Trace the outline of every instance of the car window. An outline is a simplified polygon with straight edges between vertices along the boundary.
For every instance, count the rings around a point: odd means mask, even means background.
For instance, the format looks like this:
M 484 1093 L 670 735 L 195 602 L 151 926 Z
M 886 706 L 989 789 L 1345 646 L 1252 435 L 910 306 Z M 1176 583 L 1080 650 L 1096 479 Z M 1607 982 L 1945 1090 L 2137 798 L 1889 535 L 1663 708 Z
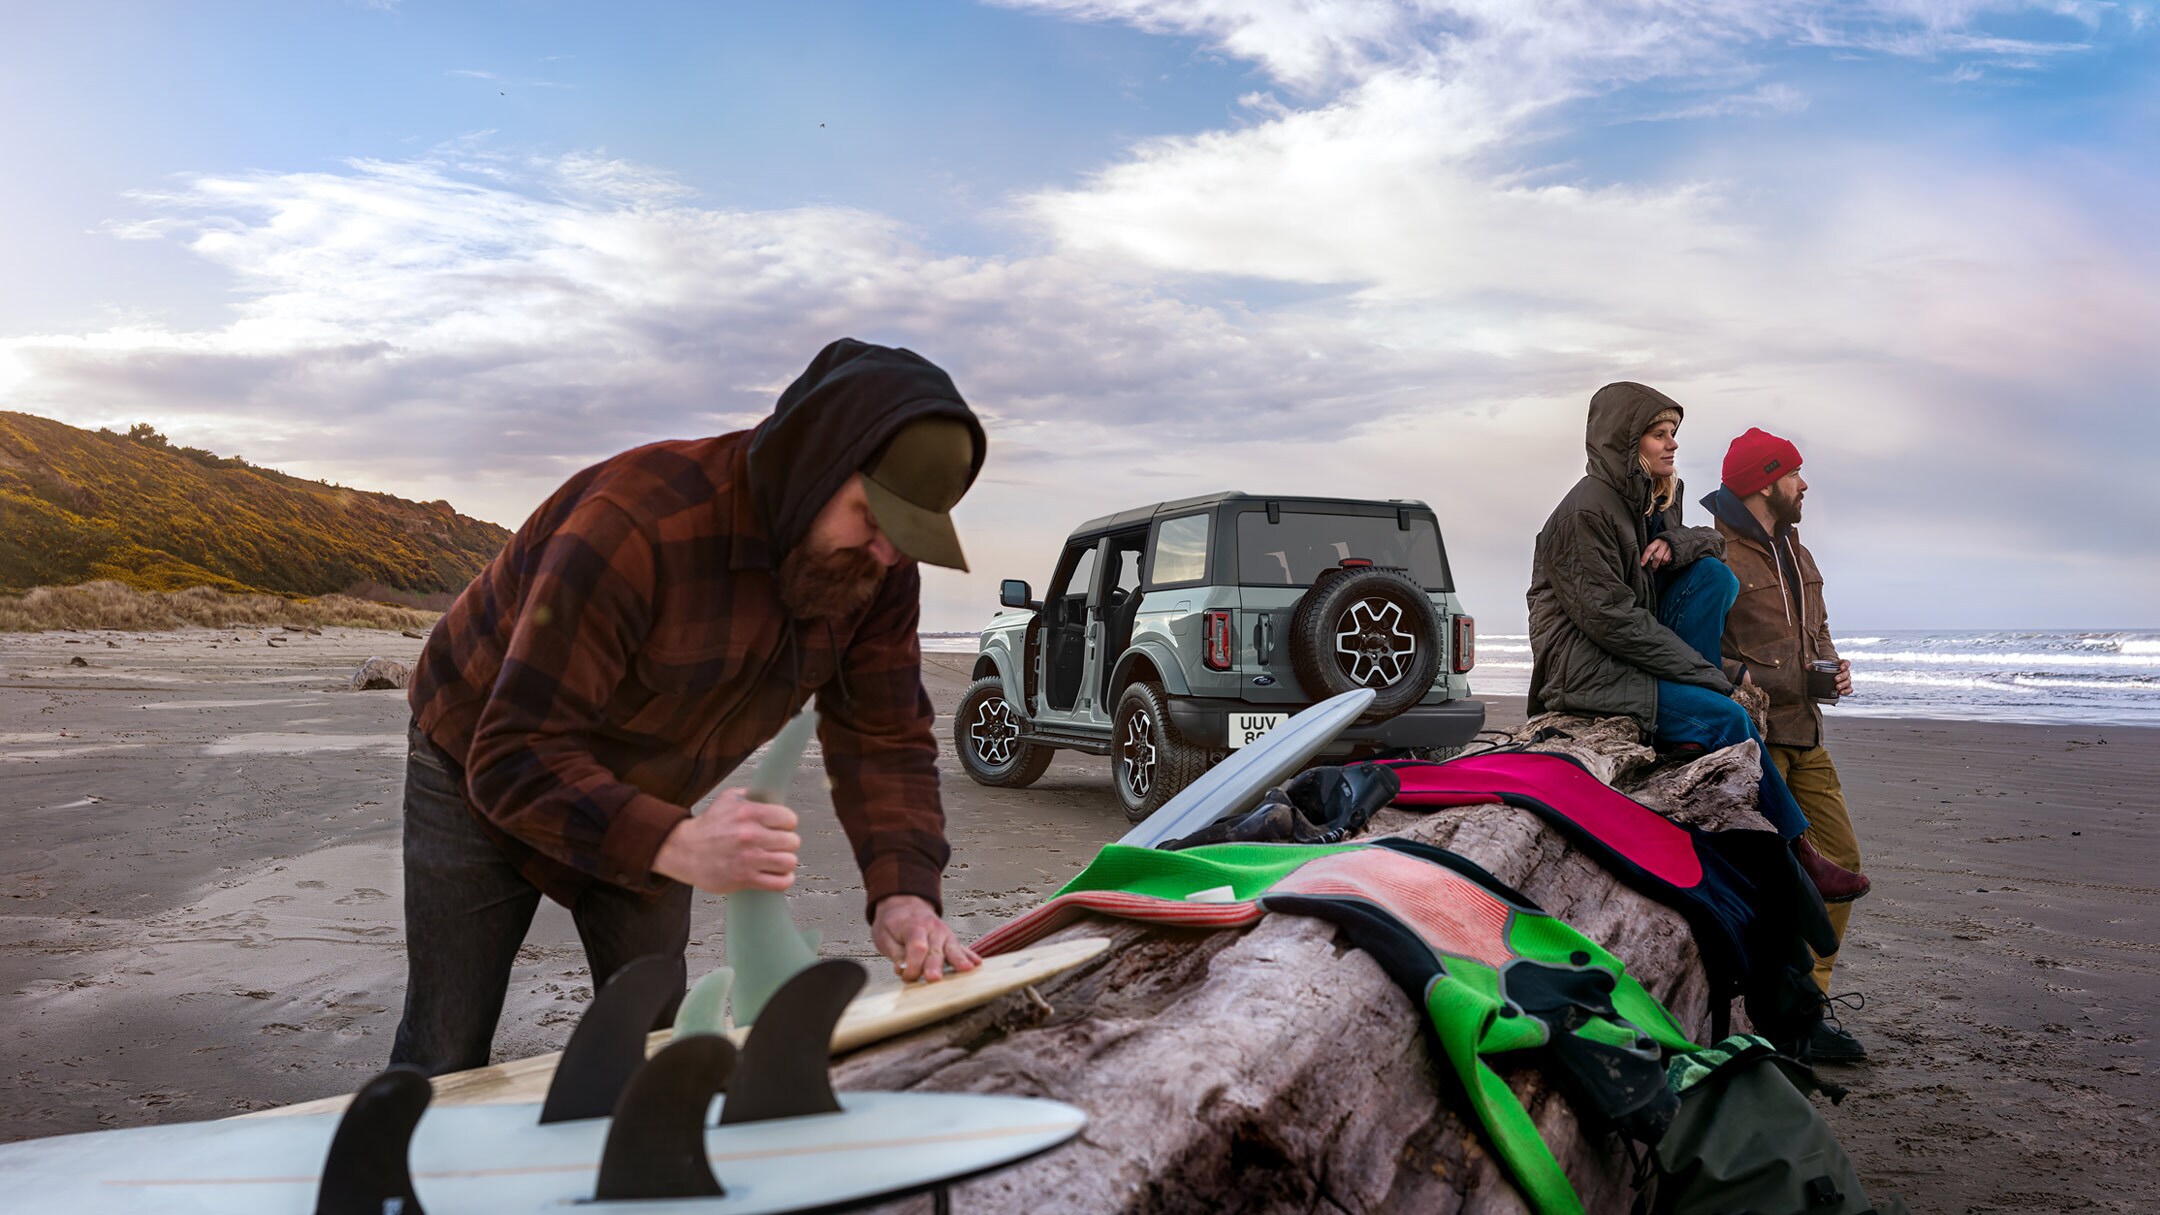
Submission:
M 1141 561 L 1142 553 L 1139 538 L 1129 539 L 1121 537 L 1113 539 L 1112 557 L 1116 564 L 1111 583 L 1112 590 L 1130 593 L 1139 589 L 1141 582 Z
M 1066 576 L 1051 593 L 1053 597 L 1073 601 L 1077 604 L 1084 604 L 1092 593 L 1096 562 L 1097 546 L 1092 543 L 1085 547 L 1069 550 L 1061 564 L 1067 568 Z
M 1157 528 L 1149 561 L 1149 580 L 1151 585 L 1161 586 L 1202 581 L 1205 577 L 1211 513 L 1201 513 L 1162 521 Z
M 1363 558 L 1377 565 L 1405 568 L 1420 585 L 1435 591 L 1451 590 L 1449 573 L 1434 521 L 1412 517 L 1408 530 L 1399 527 L 1395 517 L 1282 511 L 1277 523 L 1270 523 L 1265 512 L 1254 510 L 1237 515 L 1239 583 L 1256 586 L 1307 586 L 1323 571 L 1351 558 Z

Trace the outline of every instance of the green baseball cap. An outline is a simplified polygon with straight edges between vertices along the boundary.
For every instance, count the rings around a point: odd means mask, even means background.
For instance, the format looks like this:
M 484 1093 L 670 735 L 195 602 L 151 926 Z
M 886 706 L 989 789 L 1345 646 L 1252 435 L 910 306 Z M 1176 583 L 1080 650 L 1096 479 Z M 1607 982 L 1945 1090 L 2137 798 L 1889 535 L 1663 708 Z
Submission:
M 968 569 L 949 511 L 968 490 L 974 463 L 974 432 L 960 419 L 933 417 L 916 420 L 901 429 L 863 471 L 865 493 L 878 526 L 901 552 L 920 562 L 961 570 Z

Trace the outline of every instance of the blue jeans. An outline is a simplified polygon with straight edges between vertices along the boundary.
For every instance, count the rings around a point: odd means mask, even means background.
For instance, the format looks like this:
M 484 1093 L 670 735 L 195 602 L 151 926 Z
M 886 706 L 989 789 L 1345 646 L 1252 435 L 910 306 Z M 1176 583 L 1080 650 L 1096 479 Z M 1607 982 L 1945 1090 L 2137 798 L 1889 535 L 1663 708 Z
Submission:
M 1792 840 L 1807 830 L 1806 818 L 1776 768 L 1745 709 L 1728 696 L 1702 687 L 1660 679 L 1658 685 L 1657 737 L 1661 743 L 1694 743 L 1712 751 L 1752 738 L 1762 750 L 1762 777 L 1759 793 L 1759 810 L 1784 839 Z M 1701 558 L 1673 575 L 1661 577 L 1657 618 L 1713 665 L 1720 665 L 1725 618 L 1738 593 L 1738 580 L 1725 563 L 1715 558 Z

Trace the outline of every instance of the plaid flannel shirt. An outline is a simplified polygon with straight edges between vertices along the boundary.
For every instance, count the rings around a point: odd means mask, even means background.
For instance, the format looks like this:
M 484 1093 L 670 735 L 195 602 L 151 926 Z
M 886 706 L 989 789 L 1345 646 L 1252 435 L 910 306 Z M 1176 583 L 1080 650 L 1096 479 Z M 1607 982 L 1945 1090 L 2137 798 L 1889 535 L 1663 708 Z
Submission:
M 826 622 L 794 621 L 776 595 L 776 563 L 745 476 L 750 433 L 657 443 L 623 453 L 579 474 L 542 505 L 437 623 L 416 670 L 409 695 L 420 729 L 464 769 L 467 807 L 537 888 L 567 906 L 594 880 L 654 894 L 670 882 L 649 868 L 666 834 L 815 694 L 821 716 L 819 735 L 836 811 L 864 876 L 868 908 L 889 894 L 914 894 L 940 905 L 940 875 L 949 856 L 938 785 L 933 711 L 919 675 L 919 570 L 909 561 L 890 569 L 872 602 L 853 617 Z

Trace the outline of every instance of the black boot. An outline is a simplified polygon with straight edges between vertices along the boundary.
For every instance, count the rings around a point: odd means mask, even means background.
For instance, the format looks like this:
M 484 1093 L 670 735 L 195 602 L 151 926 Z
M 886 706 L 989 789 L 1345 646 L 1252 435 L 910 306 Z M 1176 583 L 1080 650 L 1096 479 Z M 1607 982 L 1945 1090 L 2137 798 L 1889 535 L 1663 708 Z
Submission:
M 1867 1053 L 1863 1045 L 1834 1019 L 1825 1019 L 1817 1024 L 1810 1037 L 1811 1057 L 1815 1062 L 1838 1064 L 1866 1061 Z

